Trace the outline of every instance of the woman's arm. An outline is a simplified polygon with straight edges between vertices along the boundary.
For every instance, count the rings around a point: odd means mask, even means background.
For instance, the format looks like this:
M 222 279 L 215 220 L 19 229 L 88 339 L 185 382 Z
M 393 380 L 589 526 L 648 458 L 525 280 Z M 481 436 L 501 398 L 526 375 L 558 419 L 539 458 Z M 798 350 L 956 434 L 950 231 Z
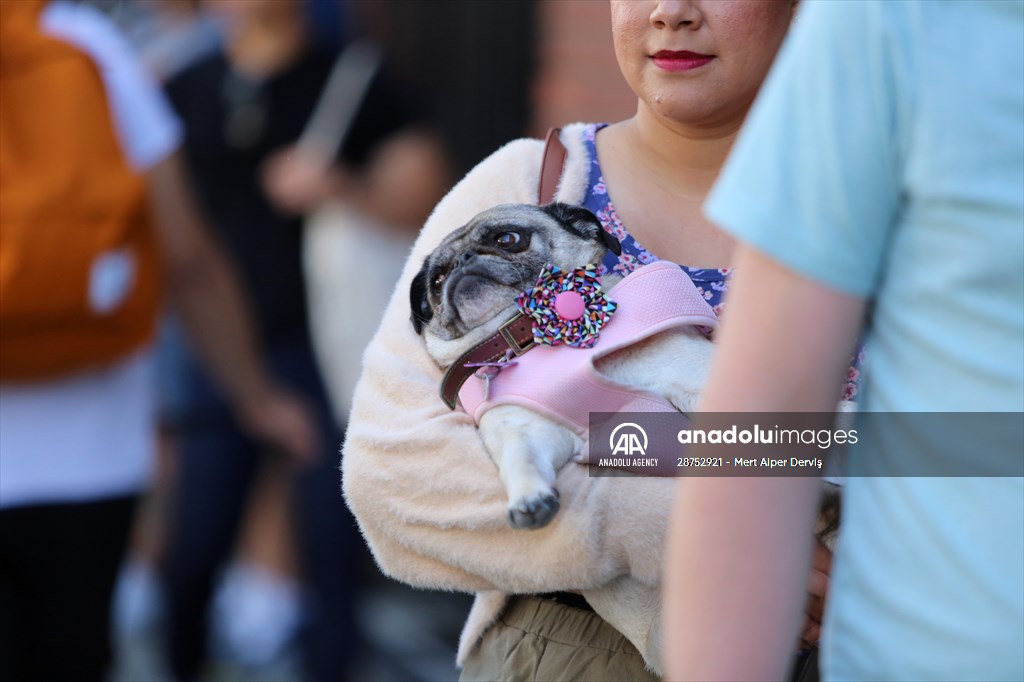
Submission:
M 501 203 L 535 202 L 542 146 L 538 141 L 517 141 L 498 151 L 469 174 L 437 207 L 415 246 L 380 327 L 364 356 L 364 371 L 356 390 L 343 457 L 344 493 L 383 572 L 417 586 L 472 591 L 492 589 L 521 592 L 595 588 L 628 573 L 653 586 L 660 578 L 661 549 L 673 492 L 673 480 L 589 477 L 587 467 L 567 466 L 557 477 L 563 509 L 546 528 L 529 531 L 511 529 L 506 519 L 506 499 L 499 477 L 469 416 L 448 410 L 437 394 L 442 371 L 434 365 L 409 321 L 408 286 L 426 254 L 448 233 L 482 210 Z
M 298 397 L 276 385 L 266 371 L 248 303 L 231 263 L 208 232 L 187 182 L 181 152 L 175 152 L 159 162 L 145 174 L 165 267 L 165 276 L 170 301 L 176 308 L 201 359 L 227 395 L 239 421 L 250 435 L 265 440 L 302 463 L 312 460 L 318 450 L 316 431 L 309 409 Z

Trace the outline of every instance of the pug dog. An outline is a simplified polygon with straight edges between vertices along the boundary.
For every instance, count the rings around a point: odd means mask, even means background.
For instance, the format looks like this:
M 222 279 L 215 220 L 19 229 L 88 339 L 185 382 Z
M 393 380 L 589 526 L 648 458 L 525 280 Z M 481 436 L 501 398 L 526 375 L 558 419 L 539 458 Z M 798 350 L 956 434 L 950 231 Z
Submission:
M 601 262 L 608 252 L 621 253 L 619 242 L 603 229 L 597 217 L 585 208 L 559 203 L 544 205 L 506 204 L 484 211 L 446 237 L 427 258 L 410 285 L 411 322 L 416 332 L 424 337 L 427 351 L 441 369 L 447 369 L 468 351 L 492 336 L 517 312 L 516 296 L 536 283 L 538 273 L 549 263 L 567 271 L 585 264 Z M 508 521 L 516 528 L 540 528 L 549 523 L 559 509 L 559 496 L 555 485 L 556 474 L 584 445 L 574 431 L 525 406 L 502 404 L 483 413 L 478 426 L 487 451 L 497 467 L 508 497 Z M 654 392 L 684 414 L 693 412 L 709 372 L 714 346 L 707 336 L 694 326 L 678 326 L 603 357 L 594 364 L 599 373 L 619 383 Z M 838 487 L 827 483 L 819 519 L 818 539 L 831 547 L 838 529 Z M 602 289 L 609 290 L 621 277 L 609 274 L 602 277 Z
M 619 242 L 604 230 L 590 210 L 557 202 L 546 206 L 503 205 L 484 211 L 446 237 L 428 257 L 409 288 L 413 328 L 425 338 L 427 351 L 440 368 L 447 369 L 468 350 L 492 336 L 517 311 L 514 298 L 533 285 L 545 264 L 552 264 L 565 271 L 602 260 L 609 251 L 620 254 Z M 499 405 L 485 412 L 478 424 L 486 449 L 499 470 L 509 501 L 507 509 L 510 524 L 517 528 L 541 528 L 559 511 L 559 496 L 554 485 L 556 474 L 584 445 L 572 430 L 530 409 L 515 405 Z M 623 385 L 642 387 L 661 396 L 683 413 L 692 411 L 708 374 L 714 344 L 695 327 L 677 327 L 607 356 L 596 364 L 598 372 Z M 604 275 L 601 287 L 606 291 L 621 277 Z

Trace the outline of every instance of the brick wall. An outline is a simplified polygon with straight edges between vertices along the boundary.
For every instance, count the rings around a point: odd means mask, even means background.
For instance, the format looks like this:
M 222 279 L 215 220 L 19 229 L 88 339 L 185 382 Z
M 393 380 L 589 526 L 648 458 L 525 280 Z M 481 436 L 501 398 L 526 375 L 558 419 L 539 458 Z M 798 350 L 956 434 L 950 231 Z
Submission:
M 636 98 L 625 83 L 615 61 L 610 26 L 610 12 L 607 0 L 539 0 L 537 8 L 538 24 L 538 69 L 533 88 L 534 111 L 530 134 L 541 137 L 548 127 L 575 121 L 617 121 L 632 115 L 636 107 Z

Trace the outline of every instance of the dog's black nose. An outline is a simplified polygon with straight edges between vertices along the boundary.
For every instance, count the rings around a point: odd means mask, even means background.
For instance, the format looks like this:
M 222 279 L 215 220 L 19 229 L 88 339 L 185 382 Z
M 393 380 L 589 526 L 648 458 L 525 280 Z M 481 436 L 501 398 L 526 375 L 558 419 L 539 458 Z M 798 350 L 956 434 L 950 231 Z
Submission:
M 467 252 L 460 257 L 461 265 L 465 265 L 468 264 L 477 258 L 478 254 L 474 252 Z

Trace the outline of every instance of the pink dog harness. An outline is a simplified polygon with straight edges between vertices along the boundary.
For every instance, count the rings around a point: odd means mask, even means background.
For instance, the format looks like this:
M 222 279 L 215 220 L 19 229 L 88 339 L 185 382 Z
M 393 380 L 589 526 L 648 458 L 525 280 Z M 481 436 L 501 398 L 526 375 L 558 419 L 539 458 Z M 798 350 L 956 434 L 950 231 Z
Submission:
M 501 369 L 487 382 L 478 375 L 465 381 L 458 393 L 460 405 L 478 423 L 487 410 L 498 405 L 519 405 L 541 413 L 571 429 L 586 441 L 590 412 L 656 412 L 677 411 L 661 396 L 612 381 L 596 372 L 595 362 L 602 357 L 666 330 L 686 325 L 694 325 L 711 329 L 717 327 L 717 317 L 685 272 L 675 264 L 660 261 L 642 267 L 628 274 L 605 295 L 617 304 L 614 314 L 602 328 L 596 344 L 589 348 L 566 348 L 538 344 Z

